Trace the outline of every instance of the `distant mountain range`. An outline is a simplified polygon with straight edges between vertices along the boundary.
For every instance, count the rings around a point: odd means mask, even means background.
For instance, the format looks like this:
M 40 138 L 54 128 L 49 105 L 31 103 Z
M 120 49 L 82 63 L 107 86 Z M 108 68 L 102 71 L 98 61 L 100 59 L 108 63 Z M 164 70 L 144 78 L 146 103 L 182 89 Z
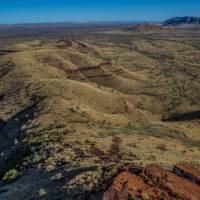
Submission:
M 191 17 L 188 16 L 184 17 L 174 17 L 169 19 L 163 22 L 165 23 L 162 23 L 166 26 L 172 26 L 170 25 L 174 26 L 177 26 L 187 24 L 193 25 L 200 24 L 200 17 Z

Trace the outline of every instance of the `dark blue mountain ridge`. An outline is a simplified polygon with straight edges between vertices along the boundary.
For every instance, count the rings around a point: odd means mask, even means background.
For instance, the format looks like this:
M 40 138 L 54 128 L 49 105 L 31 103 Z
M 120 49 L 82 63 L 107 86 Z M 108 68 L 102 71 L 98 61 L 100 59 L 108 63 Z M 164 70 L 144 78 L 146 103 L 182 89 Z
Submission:
M 164 21 L 163 25 L 168 26 L 172 25 L 175 26 L 187 24 L 191 24 L 193 25 L 200 24 L 200 17 L 186 16 L 184 17 L 174 17 L 169 19 L 165 21 Z

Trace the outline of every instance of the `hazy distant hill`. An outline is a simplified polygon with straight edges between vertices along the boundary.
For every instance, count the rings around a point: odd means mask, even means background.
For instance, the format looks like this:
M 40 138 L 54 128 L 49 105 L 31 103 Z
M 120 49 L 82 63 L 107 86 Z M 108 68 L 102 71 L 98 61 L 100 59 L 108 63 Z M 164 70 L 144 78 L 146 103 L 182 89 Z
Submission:
M 145 23 L 143 24 L 137 24 L 129 27 L 128 30 L 130 30 L 134 32 L 151 32 L 160 31 L 164 29 L 163 26 L 158 25 L 154 24 Z
M 177 25 L 192 24 L 200 24 L 200 18 L 198 17 L 190 17 L 186 16 L 188 17 L 177 17 L 171 18 L 165 21 L 164 24 L 165 25 L 167 26 L 172 25 Z

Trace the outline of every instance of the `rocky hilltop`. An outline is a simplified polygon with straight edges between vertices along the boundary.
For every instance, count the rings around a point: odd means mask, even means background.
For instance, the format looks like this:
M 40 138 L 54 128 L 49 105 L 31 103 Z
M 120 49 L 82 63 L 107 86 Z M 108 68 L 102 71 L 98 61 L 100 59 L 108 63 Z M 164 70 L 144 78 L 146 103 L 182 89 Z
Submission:
M 189 24 L 193 25 L 200 24 L 200 17 L 191 17 L 188 16 L 184 17 L 177 17 L 171 18 L 165 21 L 164 24 L 165 26 L 176 25 L 176 26 L 180 25 Z
M 178 199 L 183 200 L 187 199 L 194 200 L 198 200 L 200 195 L 200 190 L 199 183 L 200 172 L 196 169 L 192 167 L 185 163 L 179 163 L 174 166 L 173 170 L 171 171 L 166 170 L 157 165 L 150 165 L 145 168 L 137 167 L 134 166 L 120 171 L 114 180 L 110 189 L 106 192 L 104 194 L 103 200 L 126 200 L 131 199 L 146 200 L 144 199 L 153 200 L 159 200 L 163 199 L 168 200 L 173 200 Z

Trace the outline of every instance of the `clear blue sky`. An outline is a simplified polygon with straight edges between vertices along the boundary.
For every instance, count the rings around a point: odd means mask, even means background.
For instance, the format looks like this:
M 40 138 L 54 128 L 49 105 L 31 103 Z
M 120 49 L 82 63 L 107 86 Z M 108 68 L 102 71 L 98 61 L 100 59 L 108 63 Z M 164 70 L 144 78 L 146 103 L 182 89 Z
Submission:
M 143 20 L 150 21 L 158 21 L 163 20 L 170 17 L 177 16 L 196 16 L 200 15 L 200 0 L 0 0 L 0 23 L 13 23 L 46 22 L 73 21 L 79 21 L 77 22 L 88 21 L 116 21 L 120 20 L 125 21 L 139 21 Z

